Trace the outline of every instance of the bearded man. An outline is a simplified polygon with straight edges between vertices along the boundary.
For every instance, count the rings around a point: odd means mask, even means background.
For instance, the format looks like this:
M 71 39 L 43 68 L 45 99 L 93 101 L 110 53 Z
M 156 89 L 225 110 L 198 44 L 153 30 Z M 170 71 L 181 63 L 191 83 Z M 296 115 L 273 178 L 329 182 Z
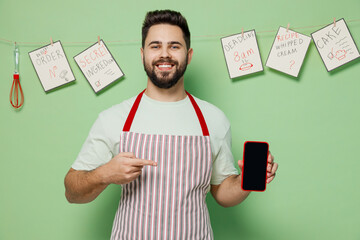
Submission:
M 178 12 L 167 10 L 148 12 L 142 28 L 142 43 L 141 54 L 144 67 L 147 74 L 147 88 L 138 95 L 102 112 L 94 124 L 76 160 L 65 177 L 66 197 L 70 203 L 85 203 L 93 201 L 109 184 L 117 184 L 122 186 L 119 206 L 114 219 L 111 239 L 214 239 L 205 198 L 209 190 L 218 203 L 225 207 L 235 206 L 243 201 L 249 193 L 241 189 L 241 175 L 234 166 L 234 161 L 231 149 L 231 139 L 230 124 L 223 112 L 213 105 L 189 94 L 184 88 L 184 73 L 193 56 L 193 50 L 190 46 L 190 32 L 185 18 Z M 268 154 L 267 182 L 273 181 L 278 164 L 273 162 L 273 156 Z M 239 167 L 242 168 L 242 161 L 238 161 Z

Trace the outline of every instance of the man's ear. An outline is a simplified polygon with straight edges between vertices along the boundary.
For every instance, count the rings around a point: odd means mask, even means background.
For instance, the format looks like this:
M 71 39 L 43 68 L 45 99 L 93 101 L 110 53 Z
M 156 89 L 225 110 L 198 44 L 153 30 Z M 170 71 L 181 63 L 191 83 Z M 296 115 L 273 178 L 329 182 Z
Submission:
M 188 63 L 189 65 L 192 59 L 193 54 L 193 50 L 191 47 L 188 51 L 187 55 L 188 59 Z
M 144 58 L 143 57 L 144 55 L 143 50 L 144 52 L 143 48 L 140 48 L 141 54 L 141 59 L 143 65 L 144 63 L 144 59 L 143 61 Z

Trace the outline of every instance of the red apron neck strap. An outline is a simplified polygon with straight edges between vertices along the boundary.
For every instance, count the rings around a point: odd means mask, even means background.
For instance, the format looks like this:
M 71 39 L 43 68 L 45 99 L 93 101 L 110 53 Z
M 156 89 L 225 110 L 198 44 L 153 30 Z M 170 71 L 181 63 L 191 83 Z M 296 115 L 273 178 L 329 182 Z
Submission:
M 137 110 L 140 103 L 140 101 L 146 89 L 145 89 L 138 95 L 130 111 L 123 128 L 123 131 L 126 132 L 130 131 L 131 126 L 135 115 Z
M 204 118 L 202 113 L 194 98 L 193 98 L 191 94 L 189 94 L 186 90 L 186 93 L 188 96 L 193 106 L 199 120 L 202 130 L 204 136 L 209 136 L 209 132 L 207 126 L 207 125 Z
M 140 103 L 142 97 L 146 89 L 145 89 L 138 95 L 130 111 L 123 128 L 123 131 L 126 132 L 130 131 L 131 126 L 137 110 Z M 201 111 L 191 94 L 189 94 L 186 90 L 186 93 L 188 96 L 192 104 L 200 123 L 202 130 L 204 136 L 209 136 L 209 132 L 205 120 Z

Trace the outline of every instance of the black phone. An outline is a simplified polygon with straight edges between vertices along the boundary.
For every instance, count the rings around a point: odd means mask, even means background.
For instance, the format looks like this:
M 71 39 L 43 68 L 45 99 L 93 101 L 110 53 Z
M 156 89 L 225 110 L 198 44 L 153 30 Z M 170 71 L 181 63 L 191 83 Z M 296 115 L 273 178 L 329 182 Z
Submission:
M 269 144 L 266 142 L 250 141 L 246 141 L 244 145 L 243 163 L 242 176 L 242 182 L 241 186 L 243 190 L 248 191 L 265 191 L 266 187 L 267 167 L 267 161 L 269 150 Z

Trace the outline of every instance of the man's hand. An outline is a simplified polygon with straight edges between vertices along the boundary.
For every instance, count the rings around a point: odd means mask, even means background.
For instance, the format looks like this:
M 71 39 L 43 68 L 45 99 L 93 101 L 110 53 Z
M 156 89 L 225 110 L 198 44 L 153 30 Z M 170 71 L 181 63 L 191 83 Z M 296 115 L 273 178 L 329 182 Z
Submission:
M 98 168 L 100 172 L 103 177 L 104 184 L 112 184 L 110 183 L 119 184 L 126 184 L 133 181 L 141 174 L 143 167 L 148 165 L 151 166 L 157 166 L 157 163 L 151 160 L 147 160 L 141 159 L 136 158 L 133 153 L 120 153 L 111 160 L 106 164 Z
M 65 187 L 66 191 L 65 194 L 68 201 L 72 203 L 85 203 L 93 201 L 110 183 L 120 184 L 126 184 L 136 179 L 141 173 L 144 166 L 148 165 L 153 166 L 157 166 L 156 162 L 149 160 L 138 159 L 131 153 L 120 153 L 107 163 L 91 171 L 86 171 L 70 169 L 65 178 Z
M 274 162 L 274 156 L 271 155 L 270 150 L 268 156 L 267 162 L 268 160 L 267 167 L 267 177 L 266 182 L 269 183 L 273 180 L 276 174 L 276 172 L 278 168 L 278 164 Z M 238 163 L 239 166 L 242 171 L 243 165 L 243 160 L 239 160 Z
M 268 157 L 267 172 L 267 183 L 270 183 L 274 178 L 276 174 L 276 172 L 278 168 L 278 164 L 275 162 L 274 161 L 274 155 L 273 157 L 269 151 Z

